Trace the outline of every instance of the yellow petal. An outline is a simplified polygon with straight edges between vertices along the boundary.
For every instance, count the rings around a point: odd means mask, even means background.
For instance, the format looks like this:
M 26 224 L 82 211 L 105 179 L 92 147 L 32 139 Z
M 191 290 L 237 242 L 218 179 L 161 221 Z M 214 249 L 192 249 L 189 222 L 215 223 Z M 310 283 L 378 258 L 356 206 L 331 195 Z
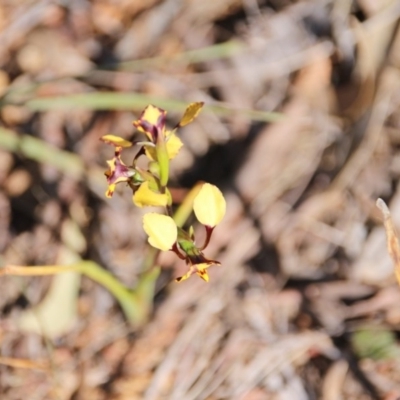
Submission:
M 154 140 L 153 133 L 154 128 L 156 128 L 160 131 L 164 131 L 166 111 L 159 108 L 153 105 L 148 105 L 142 113 L 139 119 L 133 122 L 133 125 L 140 131 L 147 134 L 150 140 Z
M 153 105 L 150 105 L 146 107 L 141 116 L 140 119 L 143 120 L 147 121 L 148 123 L 152 125 L 156 125 L 158 123 L 159 119 L 163 114 L 164 116 L 165 111 Z
M 175 279 L 177 283 L 178 282 L 181 282 L 188 279 L 194 272 L 195 272 L 192 267 L 187 273 L 182 276 Z
M 205 268 L 201 268 L 200 265 L 197 265 L 197 272 L 196 270 L 197 275 L 199 275 L 204 281 L 208 282 L 209 280 L 209 276 Z
M 107 198 L 111 198 L 115 190 L 116 184 L 110 184 L 108 187 L 108 188 L 105 194 Z
M 166 143 L 167 151 L 169 159 L 171 159 L 175 158 L 179 151 L 183 145 L 183 144 L 179 137 L 173 133 L 168 137 L 168 141 Z
M 168 138 L 166 145 L 168 156 L 170 160 L 176 157 L 176 156 L 183 145 L 182 141 L 173 132 Z M 151 160 L 154 161 L 156 160 L 156 151 L 154 147 L 146 146 L 145 147 L 146 156 Z
M 105 135 L 100 138 L 103 142 L 113 145 L 117 147 L 125 147 L 123 148 L 131 147 L 132 145 L 132 143 L 118 136 L 113 135 L 109 134 L 110 135 Z
M 214 227 L 221 221 L 225 214 L 226 210 L 226 203 L 224 198 L 220 190 L 215 186 L 208 183 L 204 183 L 198 194 L 194 200 L 193 207 L 194 212 L 199 222 L 210 227 Z
M 148 236 L 148 241 L 150 245 L 162 251 L 166 251 L 170 250 L 173 246 L 177 239 L 177 227 L 175 223 L 172 218 L 168 216 L 155 213 L 146 213 L 143 218 L 143 227 Z
M 148 182 L 144 182 L 135 193 L 133 197 L 133 201 L 135 205 L 139 207 L 152 206 L 166 206 L 168 203 L 168 194 L 163 194 L 157 193 L 150 189 Z
M 146 155 L 151 161 L 155 161 L 156 159 L 156 151 L 154 147 L 148 146 L 144 146 Z
M 187 107 L 183 116 L 178 125 L 180 127 L 182 127 L 190 123 L 196 118 L 204 104 L 204 102 L 195 102 L 197 103 L 192 103 Z
M 188 279 L 189 278 L 195 273 L 203 279 L 204 281 L 209 282 L 209 276 L 206 270 L 208 268 L 214 264 L 206 263 L 202 263 L 200 264 L 196 264 L 189 267 L 189 271 L 187 273 L 180 277 L 176 278 L 176 282 L 181 282 Z

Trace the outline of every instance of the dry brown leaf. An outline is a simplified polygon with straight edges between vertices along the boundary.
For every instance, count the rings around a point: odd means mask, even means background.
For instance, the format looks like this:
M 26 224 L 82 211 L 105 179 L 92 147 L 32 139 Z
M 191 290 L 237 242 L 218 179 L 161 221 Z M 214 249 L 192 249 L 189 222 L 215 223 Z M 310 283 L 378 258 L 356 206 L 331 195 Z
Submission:
M 183 0 L 168 0 L 159 4 L 144 12 L 141 17 L 134 21 L 130 29 L 126 31 L 124 35 L 117 44 L 115 49 L 115 53 L 120 59 L 125 60 L 133 59 L 140 56 L 160 39 L 174 19 L 181 10 L 183 6 Z
M 32 74 L 46 77 L 79 75 L 85 73 L 92 68 L 92 64 L 79 49 L 75 46 L 64 36 L 57 31 L 49 29 L 38 29 L 30 34 L 26 43 L 18 52 L 17 59 L 20 68 L 25 71 Z
M 3 357 L 0 356 L 0 364 L 2 365 L 9 366 L 15 368 L 23 368 L 30 369 L 47 370 L 49 367 L 46 361 L 41 361 L 17 358 Z

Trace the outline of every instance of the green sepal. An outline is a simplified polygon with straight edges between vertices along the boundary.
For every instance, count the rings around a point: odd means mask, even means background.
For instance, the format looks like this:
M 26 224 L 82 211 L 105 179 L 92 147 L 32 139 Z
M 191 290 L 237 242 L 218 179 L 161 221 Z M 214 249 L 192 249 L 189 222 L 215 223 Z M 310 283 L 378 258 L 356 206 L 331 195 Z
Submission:
M 165 194 L 166 194 L 168 198 L 168 202 L 167 205 L 170 206 L 172 205 L 172 196 L 168 188 L 165 189 Z
M 192 240 L 195 241 L 194 229 L 192 225 L 189 227 L 189 235 Z
M 143 177 L 141 175 L 138 171 L 135 171 L 135 172 L 131 178 L 131 182 L 133 185 L 137 185 L 143 183 L 144 181 Z
M 156 179 L 152 173 L 141 168 L 137 167 L 137 172 L 140 177 L 138 181 L 142 183 L 145 181 L 147 181 L 149 182 L 149 186 L 151 186 L 154 184 L 156 184 Z M 156 186 L 157 188 L 158 190 L 158 186 Z
M 192 257 L 200 255 L 201 253 L 195 245 L 193 241 L 192 240 L 182 239 L 178 237 L 178 242 L 179 246 L 182 250 L 189 258 Z
M 159 177 L 160 175 L 160 167 L 158 163 L 158 162 L 153 161 L 149 163 L 149 170 L 154 176 Z

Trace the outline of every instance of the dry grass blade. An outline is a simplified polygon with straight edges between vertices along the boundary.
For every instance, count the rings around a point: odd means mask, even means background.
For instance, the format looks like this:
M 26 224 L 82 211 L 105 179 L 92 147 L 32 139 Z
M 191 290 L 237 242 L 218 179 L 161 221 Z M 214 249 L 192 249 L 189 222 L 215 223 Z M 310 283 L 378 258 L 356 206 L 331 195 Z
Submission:
M 14 358 L 4 357 L 0 357 L 0 365 L 3 365 L 16 368 L 34 369 L 41 370 L 47 370 L 48 366 L 46 362 L 42 361 L 35 361 L 27 359 Z
M 333 364 L 326 373 L 322 387 L 322 396 L 323 400 L 338 400 L 342 398 L 342 390 L 343 386 L 349 367 L 347 360 L 339 360 L 333 363 Z
M 61 273 L 78 270 L 74 267 L 68 266 L 25 266 L 14 266 L 10 265 L 0 268 L 0 276 L 3 275 L 34 276 L 53 275 L 59 273 Z
M 384 220 L 384 226 L 386 231 L 387 239 L 387 243 L 388 251 L 395 265 L 395 270 L 396 278 L 400 286 L 400 248 L 396 232 L 391 216 L 389 209 L 384 201 L 380 197 L 376 203 L 377 207 L 379 208 L 382 213 Z

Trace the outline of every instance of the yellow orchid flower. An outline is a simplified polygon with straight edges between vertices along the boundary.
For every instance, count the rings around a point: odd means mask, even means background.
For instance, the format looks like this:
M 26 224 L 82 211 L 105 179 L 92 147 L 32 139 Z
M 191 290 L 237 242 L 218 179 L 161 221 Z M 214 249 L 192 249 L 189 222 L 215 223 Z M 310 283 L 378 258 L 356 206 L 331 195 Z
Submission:
M 197 102 L 195 103 L 191 103 L 186 109 L 182 118 L 173 131 L 167 132 L 166 129 L 166 111 L 153 105 L 147 106 L 140 116 L 138 120 L 134 121 L 133 124 L 138 130 L 146 134 L 150 141 L 155 144 L 157 140 L 158 135 L 164 135 L 167 141 L 169 136 L 175 133 L 175 131 L 178 127 L 182 127 L 192 122 L 196 118 L 204 104 L 203 102 Z
M 207 259 L 199 248 L 197 248 L 191 236 L 182 229 L 177 227 L 174 221 L 171 217 L 155 213 L 147 213 L 143 218 L 143 227 L 148 236 L 148 242 L 154 247 L 163 251 L 173 251 L 181 259 L 185 261 L 189 268 L 187 273 L 175 280 L 178 282 L 184 281 L 194 274 L 196 274 L 205 281 L 209 282 L 209 276 L 206 270 L 213 265 L 220 265 L 219 261 Z

